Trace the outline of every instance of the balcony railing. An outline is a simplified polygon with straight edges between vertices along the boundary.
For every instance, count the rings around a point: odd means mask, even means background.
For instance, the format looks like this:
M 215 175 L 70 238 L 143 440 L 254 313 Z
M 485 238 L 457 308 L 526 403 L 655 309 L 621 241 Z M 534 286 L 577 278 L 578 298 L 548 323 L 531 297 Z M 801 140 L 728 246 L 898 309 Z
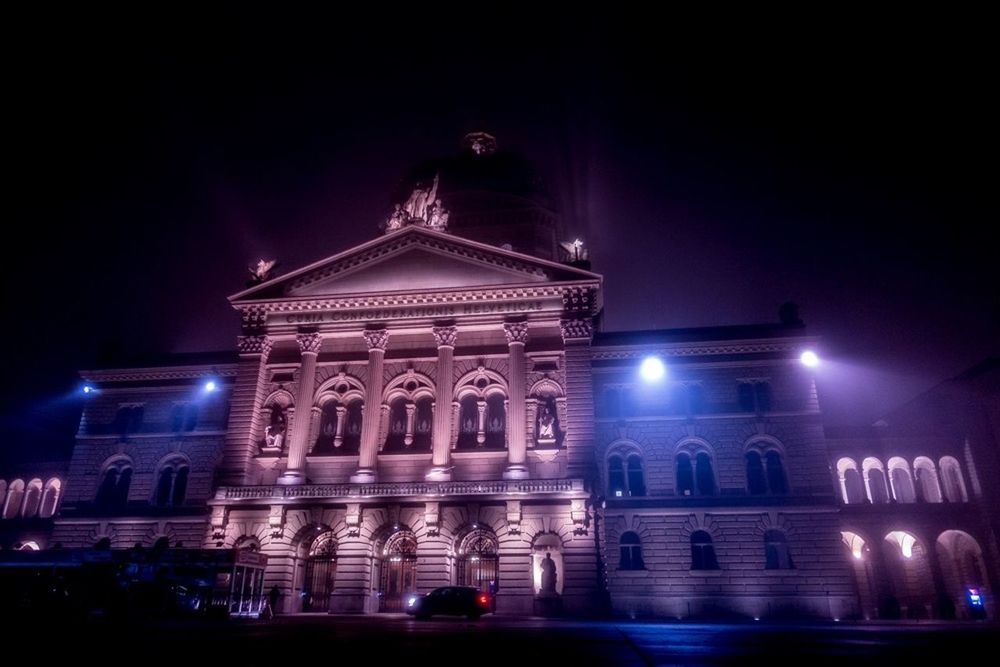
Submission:
M 330 484 L 247 486 L 227 486 L 217 488 L 215 500 L 293 499 L 306 498 L 363 498 L 425 496 L 446 497 L 452 496 L 584 493 L 584 484 L 582 479 L 561 479 L 557 480 L 517 480 L 392 483 L 366 484 Z

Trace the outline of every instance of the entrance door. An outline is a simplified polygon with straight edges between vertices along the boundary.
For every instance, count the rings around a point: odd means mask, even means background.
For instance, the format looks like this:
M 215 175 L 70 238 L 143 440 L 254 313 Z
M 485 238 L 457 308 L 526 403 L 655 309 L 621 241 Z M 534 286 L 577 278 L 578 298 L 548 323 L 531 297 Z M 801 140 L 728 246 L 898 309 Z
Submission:
M 332 532 L 328 531 L 318 536 L 312 543 L 305 562 L 302 587 L 303 594 L 302 611 L 307 612 L 328 612 L 330 596 L 333 590 L 336 562 L 336 543 Z
M 387 543 L 381 565 L 379 612 L 400 612 L 405 610 L 404 601 L 408 593 L 416 592 L 416 538 L 408 533 L 396 533 Z
M 304 585 L 303 612 L 328 612 L 330 595 L 333 589 L 333 585 L 335 569 L 335 560 L 329 557 L 310 557 L 306 563 L 304 575 Z

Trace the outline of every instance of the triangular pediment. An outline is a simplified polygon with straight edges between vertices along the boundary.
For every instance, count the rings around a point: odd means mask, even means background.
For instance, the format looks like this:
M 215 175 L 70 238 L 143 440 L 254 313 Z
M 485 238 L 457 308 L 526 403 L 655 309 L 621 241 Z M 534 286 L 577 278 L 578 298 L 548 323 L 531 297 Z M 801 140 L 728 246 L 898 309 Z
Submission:
M 293 299 L 332 298 L 369 294 L 440 291 L 584 280 L 600 280 L 600 276 L 587 271 L 419 227 L 408 227 L 244 291 L 230 298 L 235 301 L 289 298 Z

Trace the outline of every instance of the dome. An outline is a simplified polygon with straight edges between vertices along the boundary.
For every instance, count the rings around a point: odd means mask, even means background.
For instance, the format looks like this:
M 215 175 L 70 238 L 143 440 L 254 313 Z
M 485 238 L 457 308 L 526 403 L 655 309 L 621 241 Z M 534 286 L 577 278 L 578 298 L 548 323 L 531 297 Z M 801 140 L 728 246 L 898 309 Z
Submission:
M 556 236 L 559 220 L 532 163 L 516 153 L 498 150 L 495 137 L 485 132 L 474 132 L 463 137 L 461 152 L 455 155 L 430 159 L 411 168 L 393 196 L 393 204 L 403 204 L 416 188 L 428 188 L 438 176 L 437 197 L 449 212 L 448 231 L 456 235 L 500 247 L 508 246 L 517 251 L 548 259 L 556 258 Z

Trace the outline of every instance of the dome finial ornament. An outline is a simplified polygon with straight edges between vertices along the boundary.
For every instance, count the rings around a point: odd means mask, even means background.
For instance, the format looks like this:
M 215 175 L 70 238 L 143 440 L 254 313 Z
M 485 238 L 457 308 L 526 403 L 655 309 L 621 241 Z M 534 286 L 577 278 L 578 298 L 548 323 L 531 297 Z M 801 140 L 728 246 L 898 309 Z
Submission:
M 465 135 L 462 142 L 463 148 L 470 151 L 478 156 L 490 155 L 496 152 L 496 138 L 491 134 L 484 132 L 472 132 Z

